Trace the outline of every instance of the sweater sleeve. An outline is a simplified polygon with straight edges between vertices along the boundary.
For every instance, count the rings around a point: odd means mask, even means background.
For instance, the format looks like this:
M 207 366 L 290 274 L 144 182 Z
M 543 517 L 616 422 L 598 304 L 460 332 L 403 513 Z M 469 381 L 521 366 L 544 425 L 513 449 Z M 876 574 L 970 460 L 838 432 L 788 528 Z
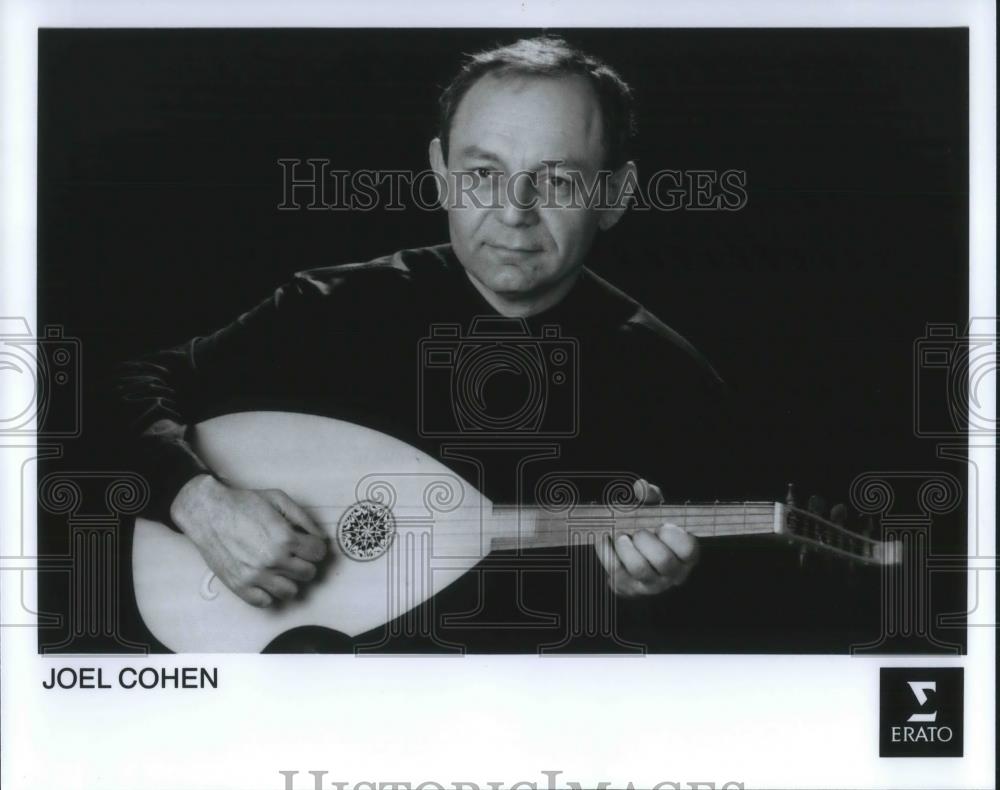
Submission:
M 315 324 L 324 294 L 318 283 L 301 274 L 276 290 L 273 295 L 216 332 L 122 364 L 115 381 L 114 396 L 126 436 L 131 463 L 149 482 L 152 500 L 146 514 L 177 529 L 170 518 L 170 506 L 179 491 L 193 476 L 212 472 L 194 450 L 189 440 L 190 428 L 202 419 L 237 408 L 249 392 L 259 401 L 278 391 L 292 369 L 303 363 L 296 351 Z

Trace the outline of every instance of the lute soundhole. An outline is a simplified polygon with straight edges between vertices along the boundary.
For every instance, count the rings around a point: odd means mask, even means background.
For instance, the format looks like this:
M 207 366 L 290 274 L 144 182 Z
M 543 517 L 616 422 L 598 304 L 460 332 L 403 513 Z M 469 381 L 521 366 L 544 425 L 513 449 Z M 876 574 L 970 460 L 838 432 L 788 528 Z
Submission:
M 396 533 L 396 526 L 391 510 L 386 506 L 366 499 L 353 505 L 341 517 L 337 530 L 337 539 L 343 553 L 350 558 L 361 561 L 373 560 L 383 555 L 388 549 Z

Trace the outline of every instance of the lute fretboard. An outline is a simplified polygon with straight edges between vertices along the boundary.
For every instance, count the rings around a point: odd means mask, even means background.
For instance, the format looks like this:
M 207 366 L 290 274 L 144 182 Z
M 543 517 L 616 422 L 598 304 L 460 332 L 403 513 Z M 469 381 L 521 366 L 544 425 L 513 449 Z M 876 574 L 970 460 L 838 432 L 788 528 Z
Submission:
M 779 503 L 759 502 L 720 503 L 642 506 L 629 509 L 615 509 L 602 505 L 583 505 L 556 512 L 543 508 L 497 506 L 492 513 L 497 526 L 492 542 L 493 550 L 507 550 L 556 547 L 592 542 L 604 535 L 631 534 L 643 529 L 655 531 L 665 522 L 673 523 L 699 538 L 714 538 L 747 535 L 776 535 L 801 544 L 814 546 L 865 563 L 883 564 L 897 561 L 895 553 L 882 543 L 852 532 L 839 525 L 797 508 Z

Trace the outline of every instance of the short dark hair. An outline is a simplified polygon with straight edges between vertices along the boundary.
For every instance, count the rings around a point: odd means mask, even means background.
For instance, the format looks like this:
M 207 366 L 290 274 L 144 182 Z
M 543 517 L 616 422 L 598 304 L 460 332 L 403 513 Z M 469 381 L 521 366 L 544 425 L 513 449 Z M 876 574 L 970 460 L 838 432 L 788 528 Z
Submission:
M 632 141 L 636 132 L 633 91 L 616 71 L 598 59 L 572 46 L 559 36 L 543 35 L 519 40 L 511 44 L 487 50 L 470 55 L 459 72 L 443 91 L 439 99 L 439 136 L 444 157 L 447 162 L 450 129 L 459 104 L 474 83 L 487 74 L 550 77 L 577 75 L 586 77 L 596 93 L 602 117 L 602 131 L 605 150 L 605 166 L 618 168 L 630 158 Z

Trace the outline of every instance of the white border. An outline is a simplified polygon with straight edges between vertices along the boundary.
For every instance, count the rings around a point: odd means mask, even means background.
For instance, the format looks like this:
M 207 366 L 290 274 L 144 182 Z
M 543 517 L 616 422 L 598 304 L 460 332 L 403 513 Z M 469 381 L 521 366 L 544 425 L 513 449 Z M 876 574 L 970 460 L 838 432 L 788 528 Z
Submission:
M 743 781 L 747 787 L 870 787 L 952 788 L 994 787 L 995 633 L 991 627 L 969 628 L 969 655 L 962 659 L 723 656 L 664 656 L 615 662 L 594 658 L 471 657 L 460 660 L 327 657 L 167 657 L 155 664 L 218 665 L 223 686 L 216 692 L 43 692 L 39 683 L 53 661 L 38 659 L 33 628 L 2 629 L 2 787 L 138 788 L 283 788 L 279 770 L 329 770 L 328 781 L 488 782 L 546 781 L 543 770 L 562 770 L 560 781 L 642 787 L 665 781 Z M 569 5 L 552 0 L 329 4 L 297 2 L 87 2 L 8 2 L 0 6 L 0 115 L 3 231 L 0 315 L 25 315 L 35 325 L 35 96 L 38 27 L 254 27 L 449 26 L 878 27 L 969 26 L 971 59 L 971 316 L 995 316 L 995 11 L 992 2 L 749 2 L 653 3 L 592 1 Z M 878 759 L 876 731 L 878 666 L 915 664 L 966 666 L 966 757 L 962 759 Z M 23 527 L 26 556 L 35 553 L 33 478 L 21 492 L 20 467 L 32 452 L 7 448 L 0 452 L 0 555 L 19 554 Z M 971 448 L 983 494 L 978 498 L 979 555 L 995 557 L 995 454 L 991 448 Z M 970 573 L 970 593 L 980 596 L 973 623 L 995 622 L 994 579 Z M 19 610 L 19 573 L 0 572 L 3 623 Z M 122 666 L 127 659 L 74 659 L 59 664 Z M 989 391 L 985 406 L 995 417 L 995 392 Z

